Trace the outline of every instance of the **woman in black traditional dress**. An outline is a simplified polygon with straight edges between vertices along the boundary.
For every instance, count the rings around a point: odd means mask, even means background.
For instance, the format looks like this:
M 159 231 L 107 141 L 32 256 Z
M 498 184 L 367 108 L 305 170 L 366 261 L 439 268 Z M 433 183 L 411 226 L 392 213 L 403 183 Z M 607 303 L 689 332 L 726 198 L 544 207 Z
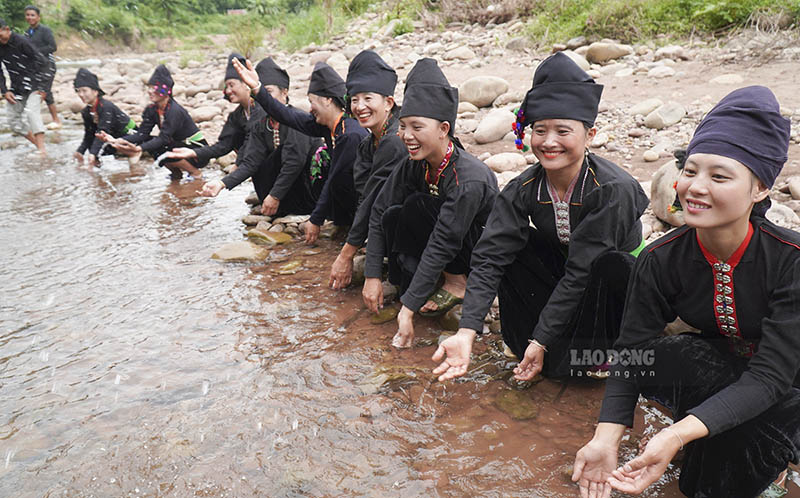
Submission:
M 676 186 L 686 225 L 650 244 L 639 256 L 627 297 L 620 336 L 614 348 L 620 352 L 609 378 L 598 425 L 593 439 L 577 453 L 573 479 L 579 482 L 582 496 L 608 497 L 612 489 L 638 494 L 659 479 L 677 452 L 684 447 L 679 486 L 684 495 L 695 497 L 753 497 L 771 487 L 768 496 L 786 494 L 782 484 L 789 461 L 797 464 L 800 447 L 800 267 L 800 234 L 777 226 L 763 217 L 769 205 L 768 193 L 787 158 L 791 123 L 781 116 L 779 103 L 768 88 L 756 86 L 739 89 L 725 97 L 700 123 L 688 147 L 686 163 Z M 626 428 L 632 426 L 635 407 L 640 394 L 669 408 L 675 422 L 653 435 L 639 456 L 617 469 L 618 447 Z M 678 317 L 701 332 L 662 337 L 665 325 Z
M 637 253 L 643 246 L 640 217 L 649 202 L 638 182 L 619 166 L 586 150 L 596 131 L 594 126 L 602 89 L 564 53 L 557 53 L 541 63 L 535 72 L 532 88 L 527 94 L 514 127 L 518 135 L 518 147 L 522 148 L 525 126 L 532 125 L 530 144 L 538 162 L 510 182 L 498 197 L 482 237 L 474 251 L 459 332 L 442 343 L 432 359 L 443 362 L 434 370 L 443 381 L 465 374 L 475 336 L 483 330 L 484 319 L 497 293 L 503 340 L 520 362 L 515 371 L 518 380 L 530 380 L 541 371 L 550 378 L 583 377 L 602 368 L 606 358 L 597 358 L 593 351 L 607 351 L 617 338 L 628 277 Z M 587 352 L 591 361 L 583 361 Z
M 485 164 L 464 150 L 453 134 L 458 104 L 458 91 L 450 85 L 435 60 L 426 58 L 418 61 L 408 75 L 400 118 L 399 134 L 406 146 L 410 156 L 392 172 L 375 201 L 370 218 L 363 293 L 364 303 L 375 313 L 383 304 L 381 277 L 384 256 L 389 256 L 389 282 L 400 286 L 402 307 L 398 315 L 398 330 L 392 344 L 399 347 L 412 347 L 414 335 L 413 320 L 415 312 L 439 314 L 454 304 L 451 298 L 448 303 L 436 297 L 446 294 L 452 297 L 466 282 L 472 248 L 479 238 L 498 191 L 495 175 Z M 437 290 L 439 279 L 443 279 L 442 287 Z

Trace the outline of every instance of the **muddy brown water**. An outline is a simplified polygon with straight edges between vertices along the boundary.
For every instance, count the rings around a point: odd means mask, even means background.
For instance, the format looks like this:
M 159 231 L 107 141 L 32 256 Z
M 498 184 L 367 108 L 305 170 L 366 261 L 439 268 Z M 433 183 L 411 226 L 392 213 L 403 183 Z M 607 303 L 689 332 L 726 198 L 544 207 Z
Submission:
M 441 329 L 435 320 L 417 318 L 417 347 L 402 352 L 389 347 L 395 324 L 372 325 L 356 288 L 334 293 L 324 286 L 338 245 L 323 239 L 318 255 L 299 241 L 274 250 L 265 264 L 223 264 L 209 258 L 216 247 L 242 238 L 247 184 L 211 200 L 195 196 L 200 182 L 175 184 L 166 180 L 166 171 L 146 163 L 132 172 L 126 163 L 107 158 L 100 170 L 80 169 L 69 159 L 81 136 L 75 124 L 48 136 L 51 161 L 39 161 L 21 141 L 1 134 L 0 169 L 0 268 L 0 497 L 120 496 L 287 497 L 311 496 L 428 497 L 576 496 L 576 489 L 565 474 L 577 450 L 591 435 L 602 394 L 602 384 L 565 385 L 545 380 L 523 391 L 506 381 L 511 364 L 497 353 L 497 336 L 485 336 L 475 349 L 480 358 L 465 380 L 440 384 L 430 375 L 432 354 Z M 515 420 L 497 408 L 500 399 L 529 405 L 533 419 Z M 646 496 L 678 496 L 674 467 Z M 652 406 L 639 412 L 636 433 L 661 417 Z M 298 260 L 303 264 L 295 275 L 277 275 L 278 266 Z

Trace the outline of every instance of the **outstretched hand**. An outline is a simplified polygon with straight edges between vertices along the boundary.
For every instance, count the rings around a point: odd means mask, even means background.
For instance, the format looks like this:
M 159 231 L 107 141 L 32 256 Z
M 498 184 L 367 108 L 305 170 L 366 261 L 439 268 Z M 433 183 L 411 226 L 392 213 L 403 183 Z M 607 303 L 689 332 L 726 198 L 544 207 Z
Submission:
M 233 66 L 244 83 L 252 89 L 258 89 L 261 85 L 259 77 L 250 60 L 246 60 L 246 68 L 238 59 L 234 58 L 232 61 Z
M 581 498 L 610 498 L 612 487 L 608 481 L 617 464 L 617 446 L 601 442 L 596 439 L 592 440 L 579 450 L 576 456 L 572 478 L 573 482 L 578 482 Z
M 514 376 L 516 380 L 523 381 L 527 381 L 531 380 L 542 371 L 545 351 L 543 347 L 531 341 L 526 349 L 522 360 L 514 370 Z
M 608 481 L 611 487 L 620 491 L 630 494 L 639 494 L 662 476 L 670 462 L 680 448 L 679 440 L 666 431 L 662 430 L 651 439 L 641 454 L 623 466 L 613 471 Z
M 473 329 L 461 328 L 456 334 L 444 340 L 439 346 L 431 359 L 435 362 L 442 361 L 433 371 L 434 375 L 439 375 L 438 380 L 442 382 L 461 376 L 465 374 L 469 365 L 471 352 L 472 347 L 476 333 Z

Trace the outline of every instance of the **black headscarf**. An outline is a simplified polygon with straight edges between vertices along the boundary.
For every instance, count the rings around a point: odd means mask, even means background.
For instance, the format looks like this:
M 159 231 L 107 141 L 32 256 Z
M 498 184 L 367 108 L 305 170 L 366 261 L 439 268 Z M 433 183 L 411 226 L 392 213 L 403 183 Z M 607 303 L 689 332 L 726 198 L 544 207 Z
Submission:
M 318 62 L 313 68 L 307 93 L 325 97 L 337 98 L 341 102 L 346 93 L 346 87 L 344 81 L 332 67 L 323 62 Z
M 598 112 L 598 108 L 603 86 L 598 84 L 570 58 L 561 51 L 544 60 L 535 71 L 532 87 L 527 93 L 518 113 L 517 121 L 522 124 L 522 128 L 536 121 L 546 119 L 570 119 L 582 122 L 589 127 L 593 126 Z
M 97 76 L 86 68 L 79 68 L 74 80 L 74 88 L 77 89 L 81 87 L 87 87 L 98 91 L 101 96 L 105 94 L 100 87 Z
M 163 95 L 171 95 L 174 82 L 169 71 L 164 64 L 159 64 L 148 81 L 148 85 L 157 87 L 157 91 Z
M 272 58 L 268 57 L 259 62 L 256 66 L 255 69 L 262 85 L 274 85 L 280 88 L 288 89 L 290 85 L 290 79 L 288 73 L 274 62 Z
M 430 58 L 423 58 L 418 61 L 407 76 L 402 107 L 399 117 L 418 116 L 430 118 L 449 123 L 451 137 L 454 132 L 458 106 L 458 89 L 451 86 L 435 60 Z
M 347 95 L 352 96 L 364 92 L 373 92 L 385 96 L 394 96 L 395 87 L 398 79 L 395 70 L 390 66 L 375 52 L 371 50 L 364 50 L 354 57 L 349 66 L 346 83 Z
M 687 158 L 694 153 L 705 153 L 718 155 L 737 160 L 750 169 L 766 186 L 771 188 L 787 159 L 790 136 L 790 121 L 780 115 L 780 105 L 771 90 L 762 86 L 750 86 L 733 91 L 725 97 L 706 115 L 697 128 L 686 152 Z
M 234 52 L 229 55 L 224 79 L 227 80 L 232 79 L 241 80 L 240 76 L 236 70 L 233 65 L 233 60 L 235 59 L 239 61 L 243 66 L 246 66 L 246 60 L 243 56 L 239 54 Z

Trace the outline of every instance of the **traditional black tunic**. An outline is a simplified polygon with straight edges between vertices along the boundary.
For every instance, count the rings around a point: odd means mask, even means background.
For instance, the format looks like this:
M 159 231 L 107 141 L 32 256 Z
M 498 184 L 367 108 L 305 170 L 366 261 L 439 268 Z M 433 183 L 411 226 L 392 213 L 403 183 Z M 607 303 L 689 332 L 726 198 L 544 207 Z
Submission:
M 4 94 L 8 91 L 12 91 L 16 95 L 24 97 L 34 91 L 44 90 L 47 73 L 47 60 L 32 44 L 27 38 L 15 33 L 11 33 L 8 43 L 4 45 L 0 44 L 0 93 Z M 2 73 L 3 65 L 9 74 L 11 86 L 7 86 L 5 77 Z
M 236 161 L 237 167 L 241 162 L 243 157 L 247 154 L 247 150 L 251 143 L 250 139 L 254 130 L 266 115 L 260 106 L 251 106 L 249 120 L 245 113 L 243 106 L 239 104 L 228 116 L 215 144 L 193 150 L 200 161 L 207 162 L 214 158 L 220 157 L 232 151 L 237 153 Z M 261 153 L 262 157 L 268 156 L 268 151 L 262 149 Z
M 408 287 L 401 297 L 401 302 L 412 311 L 418 311 L 434 291 L 441 273 L 463 248 L 467 234 L 471 231 L 479 233 L 485 224 L 497 196 L 498 189 L 495 175 L 484 163 L 458 147 L 454 148 L 449 164 L 438 181 L 438 197 L 442 202 L 432 232 L 422 253 L 416 270 Z M 415 161 L 407 158 L 404 163 L 395 168 L 375 200 L 370 218 L 365 275 L 369 278 L 381 278 L 383 257 L 392 249 L 387 246 L 383 223 L 384 214 L 390 207 L 402 205 L 406 199 L 417 193 L 428 194 L 429 188 L 426 178 L 426 160 Z
M 207 144 L 201 133 L 187 111 L 171 97 L 163 113 L 163 120 L 159 114 L 157 104 L 152 104 L 146 107 L 142 115 L 142 122 L 135 133 L 121 137 L 132 143 L 141 145 L 142 151 L 148 153 L 155 158 L 168 151 L 178 147 L 189 147 L 198 149 Z M 198 160 L 190 160 L 195 167 L 204 167 L 209 160 Z M 156 137 L 149 135 L 155 126 L 159 126 L 159 133 Z
M 315 225 L 322 225 L 326 219 L 332 219 L 336 225 L 344 226 L 352 224 L 358 198 L 353 181 L 353 169 L 358 145 L 368 133 L 354 119 L 343 117 L 333 131 L 325 126 L 318 124 L 312 114 L 284 105 L 273 98 L 262 85 L 255 99 L 273 119 L 306 135 L 313 137 L 322 137 L 331 156 L 330 168 L 315 208 L 309 220 Z
M 530 223 L 534 226 L 543 243 L 560 253 L 565 261 L 562 278 L 558 281 L 537 321 L 529 321 L 530 327 L 522 334 L 548 345 L 564 333 L 577 308 L 587 283 L 591 267 L 598 257 L 610 251 L 633 252 L 642 242 L 640 217 L 649 202 L 637 181 L 616 165 L 593 154 L 589 154 L 580 171 L 569 205 L 569 244 L 563 244 L 558 237 L 552 199 L 548 191 L 544 169 L 537 163 L 511 181 L 499 195 L 481 240 L 474 250 L 460 326 L 482 332 L 483 320 L 493 301 L 501 279 L 507 268 L 528 243 Z
M 661 402 L 673 410 L 676 420 L 692 413 L 709 429 L 709 436 L 689 444 L 681 478 L 681 491 L 696 496 L 753 496 L 765 488 L 790 461 L 797 463 L 800 443 L 800 418 L 796 417 L 800 399 L 800 277 L 800 235 L 756 216 L 751 216 L 752 232 L 727 262 L 719 262 L 700 246 L 695 229 L 683 226 L 649 245 L 639 257 L 628 293 L 620 336 L 614 348 L 618 351 L 650 351 L 655 363 L 622 361 L 612 368 L 599 421 L 632 425 L 634 409 L 640 392 Z M 679 317 L 702 333 L 659 338 L 666 324 Z
M 286 214 L 309 214 L 314 207 L 321 189 L 321 183 L 317 189 L 312 187 L 310 175 L 310 162 L 315 152 L 322 142 L 317 138 L 308 136 L 288 126 L 278 127 L 279 147 L 275 148 L 274 135 L 275 131 L 270 124 L 269 118 L 262 110 L 259 119 L 254 123 L 249 135 L 246 148 L 237 158 L 237 169 L 224 177 L 222 181 L 228 189 L 232 189 L 247 179 L 252 178 L 256 192 L 261 203 L 269 194 L 281 201 L 276 217 Z
M 408 151 L 403 141 L 397 134 L 399 122 L 396 116 L 399 112 L 399 107 L 393 111 L 387 124 L 385 133 L 376 146 L 374 135 L 370 134 L 360 142 L 354 169 L 355 188 L 359 196 L 358 206 L 352 226 L 348 234 L 347 243 L 357 247 L 364 245 L 369 231 L 369 220 L 375 200 L 389 176 L 398 167 L 409 157 Z
M 84 127 L 84 137 L 76 152 L 82 154 L 88 150 L 90 154 L 97 156 L 104 143 L 94 135 L 102 130 L 115 138 L 122 137 L 135 128 L 135 124 L 131 118 L 114 104 L 98 95 L 96 108 L 92 111 L 91 106 L 87 106 L 81 111 Z M 110 149 L 109 153 L 114 152 Z

